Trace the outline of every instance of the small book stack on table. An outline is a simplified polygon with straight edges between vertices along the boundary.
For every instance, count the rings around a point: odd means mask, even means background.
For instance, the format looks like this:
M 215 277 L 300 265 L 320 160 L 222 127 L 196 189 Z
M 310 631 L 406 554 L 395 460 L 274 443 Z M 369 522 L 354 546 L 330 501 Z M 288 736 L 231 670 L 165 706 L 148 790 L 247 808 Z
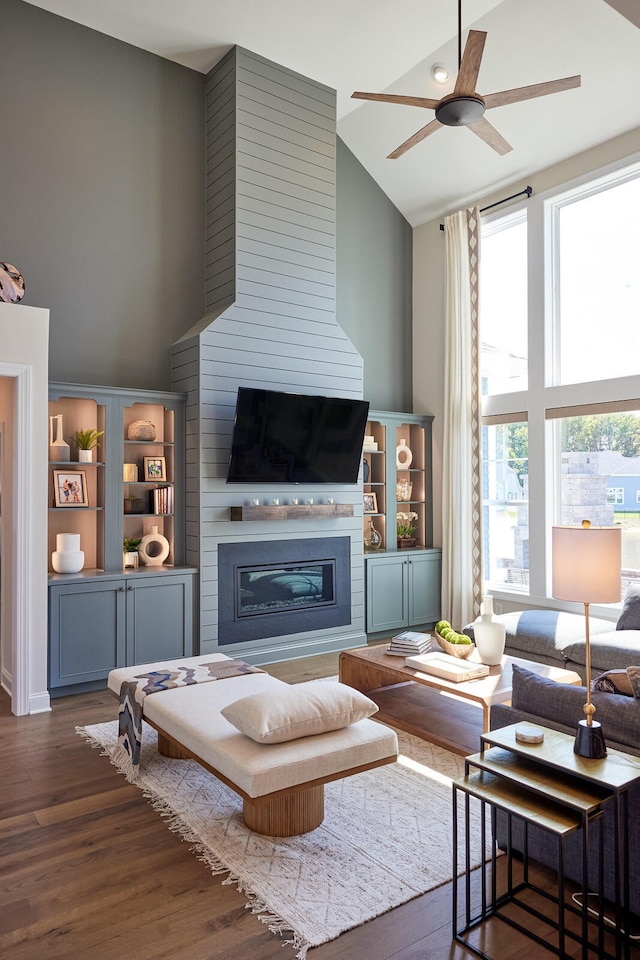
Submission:
M 406 631 L 393 637 L 387 651 L 390 654 L 404 657 L 417 655 L 425 653 L 431 650 L 431 635 L 409 631 Z

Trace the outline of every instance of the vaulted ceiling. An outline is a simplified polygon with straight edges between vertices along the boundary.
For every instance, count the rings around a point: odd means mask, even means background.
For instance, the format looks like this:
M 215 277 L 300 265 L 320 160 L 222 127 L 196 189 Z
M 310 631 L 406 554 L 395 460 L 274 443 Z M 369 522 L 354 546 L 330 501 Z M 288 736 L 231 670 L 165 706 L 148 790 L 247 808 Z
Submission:
M 337 90 L 338 134 L 411 224 L 420 224 L 522 179 L 550 165 L 640 126 L 640 23 L 635 0 L 463 0 L 463 41 L 469 27 L 488 32 L 477 87 L 481 95 L 577 74 L 582 76 L 581 88 L 492 109 L 487 117 L 514 148 L 502 157 L 466 128 L 443 127 L 395 161 L 387 155 L 434 116 L 430 109 L 351 100 L 354 90 L 407 94 L 435 99 L 452 90 L 458 64 L 457 0 L 233 0 L 47 0 L 27 0 L 34 5 L 205 73 L 236 43 Z M 433 62 L 445 62 L 452 76 L 447 86 L 437 85 L 430 75 Z

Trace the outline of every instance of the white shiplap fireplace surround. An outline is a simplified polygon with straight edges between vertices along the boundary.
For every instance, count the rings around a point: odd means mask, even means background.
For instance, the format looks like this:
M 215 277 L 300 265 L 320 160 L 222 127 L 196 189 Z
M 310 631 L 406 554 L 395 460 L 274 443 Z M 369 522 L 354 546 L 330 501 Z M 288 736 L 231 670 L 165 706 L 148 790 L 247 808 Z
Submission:
M 242 385 L 296 393 L 362 398 L 363 361 L 337 322 L 335 294 L 336 174 L 335 91 L 235 46 L 207 77 L 207 279 L 205 316 L 172 348 L 172 388 L 187 394 L 186 432 L 187 562 L 200 568 L 199 613 L 200 653 L 223 652 L 258 664 L 358 646 L 365 642 L 361 485 L 311 486 L 225 484 L 237 390 Z M 287 541 L 345 537 L 350 555 L 350 622 L 342 625 L 297 631 L 228 644 L 221 619 L 220 586 L 226 591 L 225 578 L 219 576 L 220 544 L 253 543 L 262 555 L 266 544 L 277 545 L 280 555 Z M 254 501 L 289 503 L 292 498 L 353 505 L 353 517 L 312 517 L 301 520 L 230 521 L 230 508 Z

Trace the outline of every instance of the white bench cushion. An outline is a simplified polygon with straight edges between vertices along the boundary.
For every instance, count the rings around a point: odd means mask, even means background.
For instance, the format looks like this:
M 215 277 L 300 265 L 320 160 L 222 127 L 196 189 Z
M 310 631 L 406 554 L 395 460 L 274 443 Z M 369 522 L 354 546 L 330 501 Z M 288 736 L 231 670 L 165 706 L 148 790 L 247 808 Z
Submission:
M 274 699 L 288 684 L 265 673 L 256 673 L 167 690 L 145 697 L 144 716 L 250 796 L 254 798 L 396 756 L 398 749 L 397 736 L 392 729 L 369 719 L 363 719 L 342 729 L 277 744 L 260 744 L 241 733 L 221 715 L 220 711 L 234 701 L 253 694 L 273 692 Z M 231 659 L 223 655 L 214 654 L 117 669 L 109 674 L 109 688 L 119 696 L 121 682 L 147 671 L 176 664 L 181 666 Z

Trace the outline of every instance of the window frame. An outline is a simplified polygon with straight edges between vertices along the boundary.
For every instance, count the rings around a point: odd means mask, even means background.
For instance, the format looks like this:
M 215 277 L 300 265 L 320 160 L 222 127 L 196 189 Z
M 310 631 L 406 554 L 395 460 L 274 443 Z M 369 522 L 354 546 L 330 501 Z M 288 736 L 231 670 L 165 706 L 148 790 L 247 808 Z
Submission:
M 482 217 L 482 234 L 505 228 L 519 217 L 527 217 L 528 333 L 528 389 L 523 391 L 482 397 L 482 425 L 527 420 L 529 437 L 529 592 L 506 590 L 504 584 L 485 583 L 485 588 L 499 599 L 562 609 L 583 610 L 580 605 L 563 604 L 551 597 L 551 528 L 554 523 L 560 480 L 560 421 L 563 416 L 631 409 L 640 410 L 640 375 L 564 384 L 559 384 L 555 362 L 559 334 L 553 294 L 557 278 L 557 246 L 555 239 L 560 207 L 640 176 L 640 157 L 638 153 L 521 201 L 507 213 L 495 209 Z M 611 615 L 612 605 L 601 608 L 601 615 Z

